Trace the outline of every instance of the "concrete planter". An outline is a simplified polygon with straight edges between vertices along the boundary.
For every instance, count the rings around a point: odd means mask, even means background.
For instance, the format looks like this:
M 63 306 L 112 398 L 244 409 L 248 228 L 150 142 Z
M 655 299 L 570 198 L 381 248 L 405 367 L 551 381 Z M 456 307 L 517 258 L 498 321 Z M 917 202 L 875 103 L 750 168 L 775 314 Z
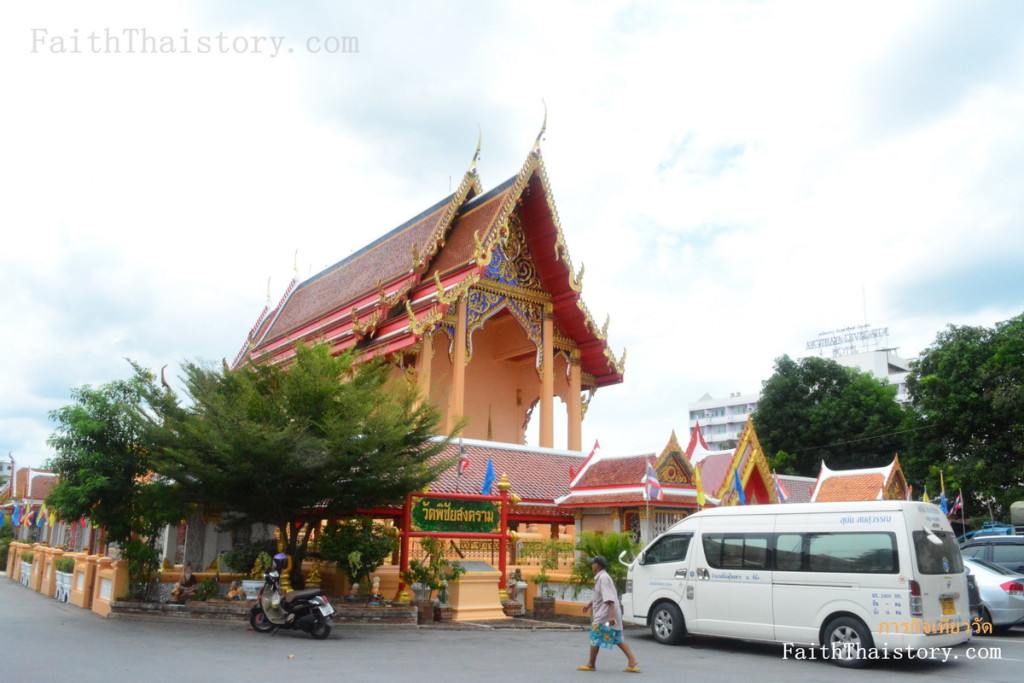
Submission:
M 55 581 L 55 587 L 54 598 L 61 602 L 68 602 L 70 597 L 71 588 L 72 574 L 63 572 L 54 571 Z
M 539 619 L 549 619 L 554 617 L 555 611 L 555 598 L 551 597 L 546 597 L 538 596 L 533 598 L 533 606 L 534 618 Z
M 255 600 L 259 591 L 264 584 L 264 580 L 254 579 L 245 579 L 241 581 L 242 588 L 245 593 L 246 599 L 251 600 Z
M 19 560 L 20 568 L 20 583 L 24 586 L 29 586 L 31 577 L 32 563 Z

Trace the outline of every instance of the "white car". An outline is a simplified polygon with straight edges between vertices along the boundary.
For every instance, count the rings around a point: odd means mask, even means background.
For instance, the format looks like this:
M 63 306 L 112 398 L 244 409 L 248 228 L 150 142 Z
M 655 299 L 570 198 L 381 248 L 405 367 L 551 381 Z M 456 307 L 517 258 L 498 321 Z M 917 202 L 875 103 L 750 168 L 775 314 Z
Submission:
M 1024 576 L 999 565 L 965 556 L 964 563 L 970 573 L 975 576 L 982 603 L 980 617 L 983 622 L 991 623 L 995 631 L 1007 629 L 1019 623 L 1024 623 Z

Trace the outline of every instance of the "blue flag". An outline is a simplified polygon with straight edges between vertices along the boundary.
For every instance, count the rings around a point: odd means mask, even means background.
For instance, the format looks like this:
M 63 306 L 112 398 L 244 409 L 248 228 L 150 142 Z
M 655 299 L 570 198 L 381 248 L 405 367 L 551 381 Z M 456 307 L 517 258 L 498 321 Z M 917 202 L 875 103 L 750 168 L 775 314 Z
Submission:
M 739 501 L 741 505 L 746 505 L 745 495 L 739 473 L 738 469 L 734 469 L 734 485 L 737 492 L 739 496 Z
M 12 511 L 11 519 L 12 521 L 12 525 L 16 527 L 19 526 L 20 520 L 20 509 L 16 504 Z
M 489 457 L 485 472 L 483 484 L 481 490 L 481 494 L 486 495 L 490 495 L 492 486 L 495 480 L 495 476 L 492 459 Z
M 941 493 L 940 502 L 939 506 L 942 512 L 947 515 L 949 514 L 948 505 L 946 496 L 944 488 Z

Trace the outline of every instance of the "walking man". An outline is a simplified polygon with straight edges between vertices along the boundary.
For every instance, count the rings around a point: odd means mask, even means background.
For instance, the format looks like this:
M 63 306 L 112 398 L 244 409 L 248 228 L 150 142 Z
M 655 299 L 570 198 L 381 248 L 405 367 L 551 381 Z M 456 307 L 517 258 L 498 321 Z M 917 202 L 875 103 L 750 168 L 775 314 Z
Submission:
M 608 564 L 606 557 L 598 555 L 591 559 L 594 578 L 593 601 L 583 607 L 584 612 L 590 611 L 592 616 L 592 628 L 590 635 L 589 659 L 587 664 L 577 667 L 577 671 L 595 671 L 596 661 L 600 648 L 610 649 L 616 645 L 624 652 L 628 659 L 624 672 L 635 673 L 641 672 L 637 659 L 629 646 L 623 641 L 623 625 L 620 605 L 614 582 L 606 571 Z

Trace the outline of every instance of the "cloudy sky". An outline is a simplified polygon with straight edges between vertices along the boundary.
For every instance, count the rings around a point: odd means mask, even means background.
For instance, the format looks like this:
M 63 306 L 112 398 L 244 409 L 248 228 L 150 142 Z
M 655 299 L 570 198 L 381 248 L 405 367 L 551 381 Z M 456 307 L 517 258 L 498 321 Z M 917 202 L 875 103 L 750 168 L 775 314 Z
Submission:
M 585 264 L 584 299 L 600 324 L 610 314 L 610 343 L 628 351 L 625 384 L 598 392 L 585 421 L 584 441 L 617 452 L 662 448 L 672 429 L 686 433 L 687 404 L 703 396 L 757 392 L 779 355 L 801 356 L 821 331 L 868 323 L 889 329 L 888 343 L 906 356 L 918 354 L 948 323 L 990 326 L 1024 311 L 1024 86 L 1024 2 L 999 2 L 328 2 L 284 3 L 237 1 L 199 3 L 5 2 L 0 9 L 0 287 L 0 449 L 25 466 L 47 458 L 48 412 L 68 402 L 70 387 L 128 377 L 126 358 L 173 372 L 182 359 L 232 360 L 268 297 L 277 302 L 296 269 L 305 279 L 442 198 L 464 173 L 482 129 L 481 175 L 486 189 L 517 173 L 548 110 L 543 152 L 573 264 Z

